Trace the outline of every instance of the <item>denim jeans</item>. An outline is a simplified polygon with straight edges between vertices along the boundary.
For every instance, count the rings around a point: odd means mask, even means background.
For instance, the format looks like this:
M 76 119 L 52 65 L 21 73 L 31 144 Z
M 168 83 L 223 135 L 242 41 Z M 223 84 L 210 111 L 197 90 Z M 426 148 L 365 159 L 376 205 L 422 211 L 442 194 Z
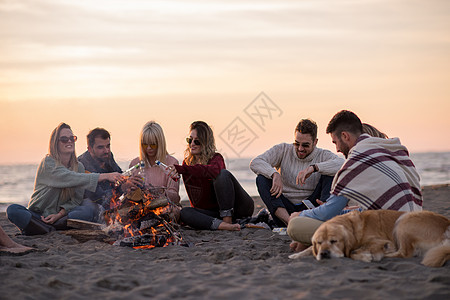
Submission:
M 34 217 L 39 220 L 41 219 L 41 215 L 38 213 L 32 211 L 21 205 L 17 204 L 13 204 L 7 207 L 7 216 L 10 221 L 14 224 L 22 231 L 29 223 L 32 217 Z M 95 204 L 93 204 L 91 200 L 85 199 L 81 205 L 75 208 L 68 213 L 68 219 L 78 219 L 91 222 L 95 220 L 97 212 Z
M 289 214 L 307 209 L 303 203 L 299 204 L 294 204 L 287 198 L 282 194 L 277 198 L 271 195 L 270 190 L 272 186 L 272 179 L 267 178 L 262 175 L 258 175 L 256 179 L 256 184 L 261 198 L 267 207 L 275 223 L 280 227 L 286 227 L 285 223 L 275 216 L 275 211 L 280 207 L 285 208 Z M 334 177 L 330 176 L 322 175 L 314 191 L 307 199 L 311 201 L 313 204 L 318 205 L 315 199 L 319 199 L 322 201 L 326 201 L 330 195 L 330 191 L 333 178 Z

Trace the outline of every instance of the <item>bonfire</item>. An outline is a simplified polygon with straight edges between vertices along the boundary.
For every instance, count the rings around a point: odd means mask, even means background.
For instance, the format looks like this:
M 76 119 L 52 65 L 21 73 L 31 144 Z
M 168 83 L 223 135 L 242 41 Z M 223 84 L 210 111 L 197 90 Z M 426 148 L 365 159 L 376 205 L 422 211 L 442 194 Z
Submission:
M 145 248 L 164 247 L 170 245 L 180 245 L 184 243 L 179 229 L 179 225 L 175 222 L 175 218 L 177 207 L 166 198 L 165 193 L 165 189 L 161 187 L 152 187 L 147 189 L 137 189 L 120 197 L 114 196 L 111 201 L 109 210 L 105 211 L 103 215 L 107 227 L 103 229 L 106 234 L 116 240 L 113 245 L 126 246 L 136 248 Z

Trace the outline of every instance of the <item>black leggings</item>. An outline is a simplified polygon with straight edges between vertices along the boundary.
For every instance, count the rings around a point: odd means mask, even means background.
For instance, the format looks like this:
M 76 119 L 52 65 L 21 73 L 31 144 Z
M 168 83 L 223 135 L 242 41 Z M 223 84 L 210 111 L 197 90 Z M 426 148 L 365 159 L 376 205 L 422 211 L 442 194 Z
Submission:
M 222 169 L 219 174 L 213 182 L 214 189 L 219 208 L 219 211 L 214 211 L 190 207 L 182 208 L 180 217 L 182 222 L 196 229 L 207 229 L 216 230 L 222 221 L 220 219 L 227 216 L 232 216 L 234 220 L 248 217 L 253 214 L 254 206 L 254 201 L 242 187 L 235 177 L 226 169 Z

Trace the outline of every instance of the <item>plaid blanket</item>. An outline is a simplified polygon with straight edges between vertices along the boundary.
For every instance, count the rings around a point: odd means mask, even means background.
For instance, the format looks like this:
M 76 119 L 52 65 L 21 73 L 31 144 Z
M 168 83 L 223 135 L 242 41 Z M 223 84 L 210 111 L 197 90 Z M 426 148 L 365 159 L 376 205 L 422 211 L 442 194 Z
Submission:
M 422 210 L 422 196 L 419 181 L 420 179 L 413 163 L 410 159 L 406 147 L 402 146 L 398 138 L 387 139 L 375 138 L 363 133 L 358 139 L 356 144 L 349 152 L 348 158 L 342 167 L 335 176 L 333 181 L 331 194 L 343 196 L 354 202 L 356 202 L 364 209 L 386 209 L 402 211 L 415 211 Z

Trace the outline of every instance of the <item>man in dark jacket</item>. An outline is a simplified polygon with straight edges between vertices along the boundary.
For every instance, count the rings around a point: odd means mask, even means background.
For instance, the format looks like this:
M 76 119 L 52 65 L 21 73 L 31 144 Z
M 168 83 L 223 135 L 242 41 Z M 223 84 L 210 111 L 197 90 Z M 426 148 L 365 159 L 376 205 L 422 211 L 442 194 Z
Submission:
M 111 151 L 110 136 L 109 132 L 102 128 L 95 128 L 88 133 L 87 138 L 88 150 L 78 157 L 78 159 L 85 167 L 86 171 L 93 173 L 104 173 L 117 172 L 122 173 L 121 169 L 114 159 L 114 157 Z M 122 193 L 121 185 L 115 185 L 114 183 L 103 181 L 98 184 L 95 192 L 85 191 L 85 197 L 102 206 L 108 210 L 110 201 L 114 193 Z

